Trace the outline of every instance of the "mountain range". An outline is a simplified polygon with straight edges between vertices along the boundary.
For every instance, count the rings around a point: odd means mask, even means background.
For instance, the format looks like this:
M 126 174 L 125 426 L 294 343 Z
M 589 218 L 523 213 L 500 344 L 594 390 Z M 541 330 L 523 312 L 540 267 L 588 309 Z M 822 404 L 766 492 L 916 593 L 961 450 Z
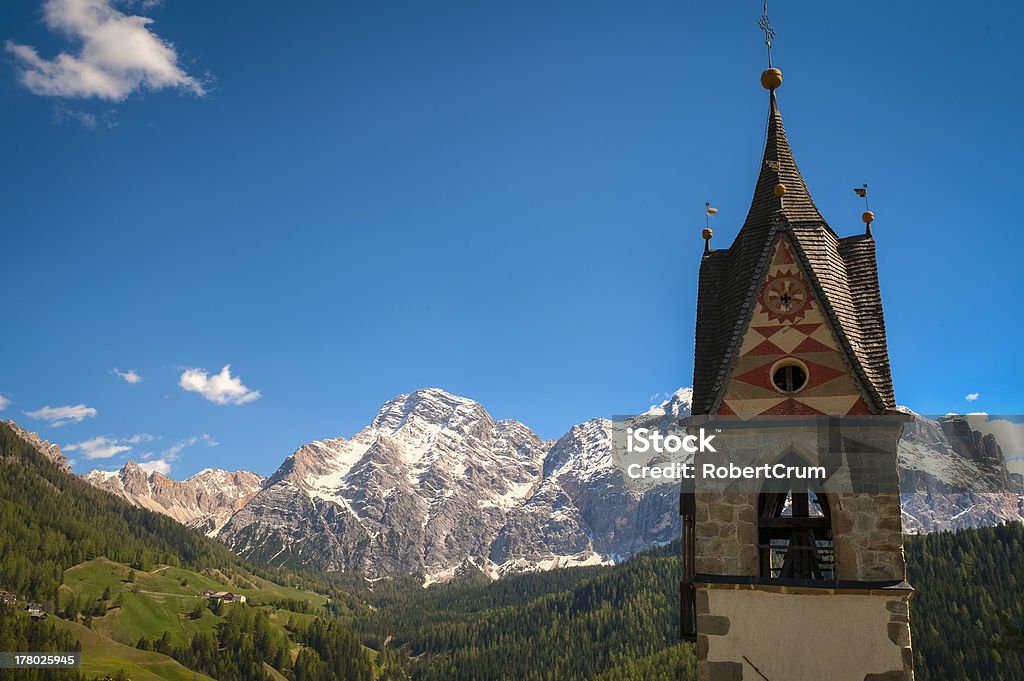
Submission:
M 574 426 L 558 440 L 545 440 L 517 420 L 494 420 L 478 402 L 437 389 L 422 389 L 387 401 L 372 422 L 353 436 L 310 442 L 292 453 L 270 477 L 208 469 L 180 482 L 158 473 L 147 474 L 133 461 L 117 472 L 94 471 L 82 476 L 91 483 L 142 507 L 161 512 L 213 536 L 247 559 L 278 565 L 308 565 L 329 570 L 355 570 L 372 579 L 399 574 L 419 574 L 427 584 L 475 571 L 493 578 L 516 572 L 579 565 L 612 563 L 679 537 L 678 483 L 636 485 L 612 461 L 612 420 L 599 418 Z M 917 415 L 907 426 L 899 449 L 904 503 L 904 528 L 909 533 L 990 525 L 1021 518 L 1022 477 L 1009 473 L 998 443 L 971 430 L 964 419 L 951 416 L 933 421 Z M 646 415 L 673 418 L 689 415 L 691 391 L 683 388 Z
M 165 514 L 184 524 L 214 535 L 234 513 L 241 508 L 261 489 L 264 477 L 248 471 L 229 472 L 217 469 L 206 469 L 180 482 L 158 472 L 147 473 L 136 461 L 128 461 L 121 470 L 115 472 L 94 470 L 84 475 L 84 479 L 94 486 L 122 497 L 135 505 Z

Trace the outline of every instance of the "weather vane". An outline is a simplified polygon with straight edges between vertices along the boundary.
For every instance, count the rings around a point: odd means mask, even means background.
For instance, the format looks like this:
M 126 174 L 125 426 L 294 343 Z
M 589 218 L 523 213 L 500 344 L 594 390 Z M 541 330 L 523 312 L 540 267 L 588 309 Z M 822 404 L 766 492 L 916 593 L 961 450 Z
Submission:
M 767 48 L 768 58 L 768 67 L 772 69 L 771 51 L 772 43 L 777 35 L 771 25 L 770 19 L 767 12 L 767 1 L 765 0 L 763 7 L 763 13 L 758 22 L 758 26 L 765 32 L 765 44 Z
M 862 215 L 862 219 L 866 226 L 866 234 L 871 235 L 871 224 L 874 219 L 874 213 L 869 209 L 868 192 L 868 184 L 864 183 L 862 187 L 854 188 L 854 191 L 857 195 L 865 200 L 865 211 Z
M 710 227 L 710 219 L 718 213 L 718 208 L 712 207 L 710 202 L 706 202 L 705 206 L 706 222 L 706 226 L 702 232 L 702 236 L 705 241 L 705 253 L 710 252 L 710 240 L 713 236 L 713 232 Z

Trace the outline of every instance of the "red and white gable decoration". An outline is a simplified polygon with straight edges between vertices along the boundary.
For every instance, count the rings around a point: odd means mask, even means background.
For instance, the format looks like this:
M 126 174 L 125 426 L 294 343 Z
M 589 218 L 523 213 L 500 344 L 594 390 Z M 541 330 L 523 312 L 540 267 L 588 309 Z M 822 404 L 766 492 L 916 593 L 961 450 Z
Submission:
M 859 384 L 852 373 L 832 329 L 787 241 L 780 237 L 776 243 L 773 257 L 758 297 L 750 324 L 744 334 L 739 356 L 733 369 L 718 414 L 738 416 L 743 419 L 775 415 L 864 415 L 872 413 L 863 398 Z M 788 394 L 776 387 L 772 380 L 772 368 L 788 360 L 797 360 L 806 370 L 806 384 L 798 391 Z

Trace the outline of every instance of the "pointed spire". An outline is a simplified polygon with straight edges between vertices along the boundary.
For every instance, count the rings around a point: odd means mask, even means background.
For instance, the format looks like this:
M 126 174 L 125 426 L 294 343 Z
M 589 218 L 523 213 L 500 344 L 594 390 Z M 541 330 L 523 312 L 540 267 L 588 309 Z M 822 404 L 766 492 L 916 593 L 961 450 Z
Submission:
M 778 216 L 783 216 L 791 223 L 825 222 L 813 201 L 797 166 L 785 132 L 774 89 L 770 93 L 768 122 L 763 157 L 753 199 L 744 227 L 764 226 L 765 219 L 769 222 Z

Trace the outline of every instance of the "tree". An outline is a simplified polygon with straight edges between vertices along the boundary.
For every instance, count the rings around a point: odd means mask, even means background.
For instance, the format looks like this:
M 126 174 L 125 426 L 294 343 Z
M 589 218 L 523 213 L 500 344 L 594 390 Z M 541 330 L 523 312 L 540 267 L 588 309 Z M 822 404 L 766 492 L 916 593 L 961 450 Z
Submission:
M 168 631 L 164 631 L 161 637 L 155 641 L 153 647 L 154 651 L 164 654 L 169 654 L 171 650 L 171 645 L 170 636 Z

